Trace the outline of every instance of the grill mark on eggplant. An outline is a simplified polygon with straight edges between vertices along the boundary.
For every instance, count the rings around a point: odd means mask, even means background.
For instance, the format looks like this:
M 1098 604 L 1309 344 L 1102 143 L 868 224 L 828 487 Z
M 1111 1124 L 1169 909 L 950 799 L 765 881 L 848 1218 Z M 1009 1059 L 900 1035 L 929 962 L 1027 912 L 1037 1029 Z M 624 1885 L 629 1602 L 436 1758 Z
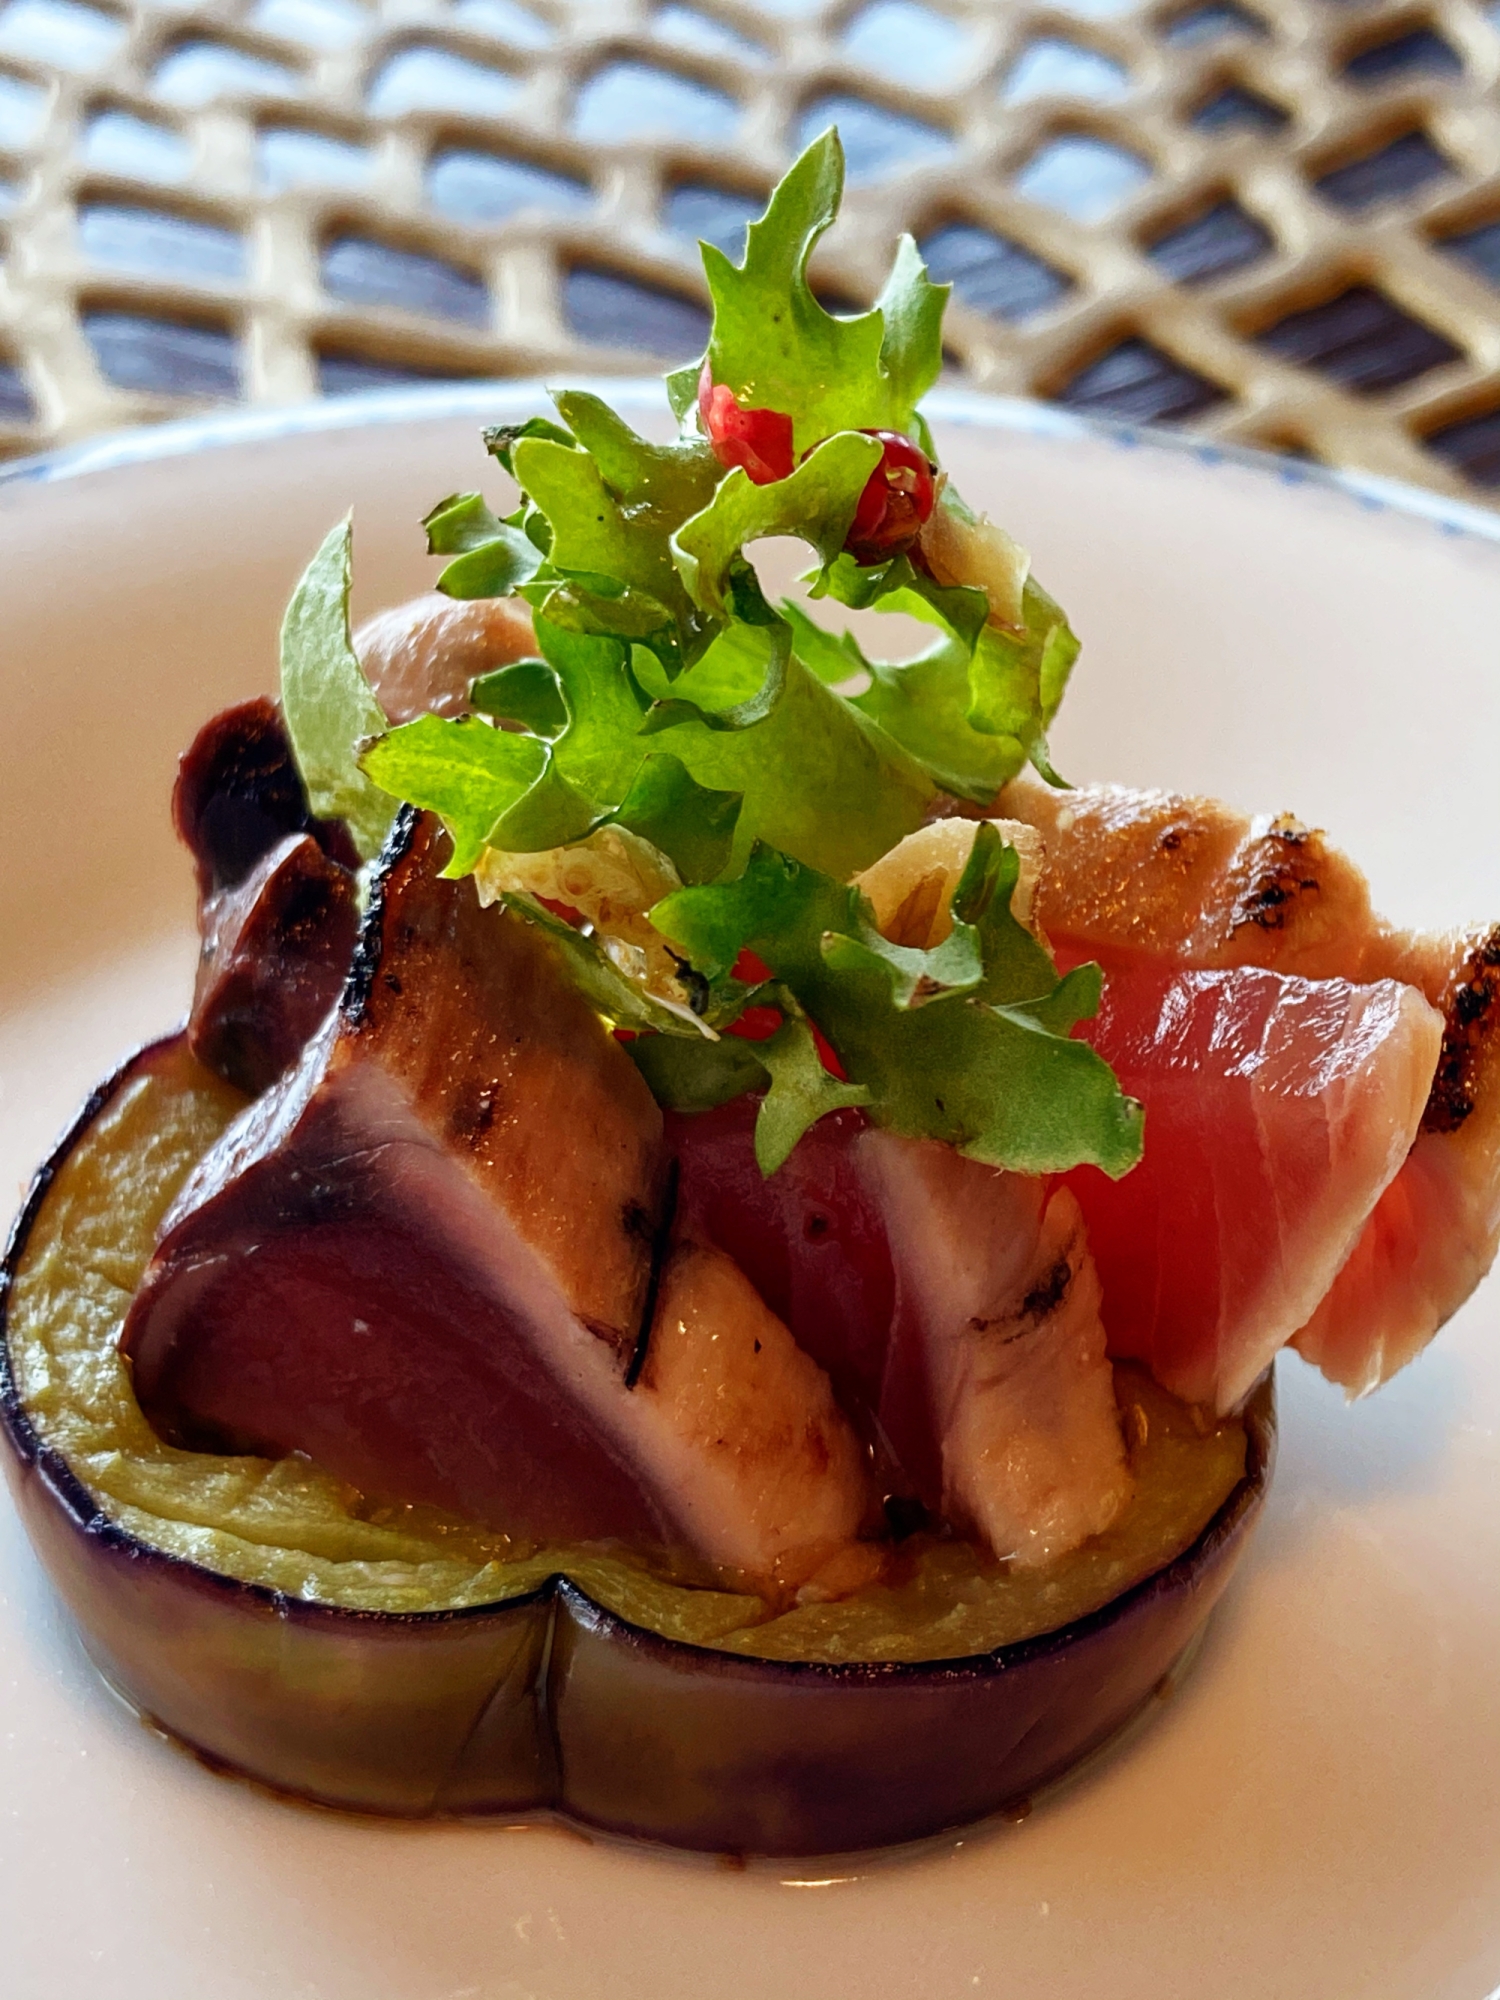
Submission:
M 653 1243 L 645 1298 L 638 1333 L 624 1379 L 626 1389 L 633 1389 L 638 1383 L 647 1358 L 661 1281 L 678 1203 L 680 1168 L 678 1159 L 674 1156 L 669 1163 L 664 1193 L 662 1215 Z
M 1500 926 L 1494 928 L 1471 949 L 1446 1003 L 1443 1044 L 1421 1127 L 1423 1132 L 1448 1133 L 1456 1131 L 1475 1109 L 1481 1065 L 1496 1027 L 1500 997 Z

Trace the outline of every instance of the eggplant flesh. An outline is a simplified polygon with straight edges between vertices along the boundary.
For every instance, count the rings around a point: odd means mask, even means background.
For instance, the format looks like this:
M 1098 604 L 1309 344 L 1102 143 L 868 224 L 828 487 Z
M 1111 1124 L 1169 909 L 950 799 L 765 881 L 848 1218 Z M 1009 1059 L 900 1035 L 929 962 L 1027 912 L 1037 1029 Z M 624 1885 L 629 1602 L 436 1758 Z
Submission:
M 125 1502 L 90 1485 L 99 1468 L 76 1448 L 20 1365 L 18 1291 L 44 1283 L 63 1175 L 76 1146 L 186 1055 L 177 1037 L 135 1057 L 97 1091 L 32 1188 L 0 1274 L 0 1353 L 6 1469 L 30 1537 L 102 1673 L 133 1705 L 213 1763 L 320 1803 L 393 1815 L 558 1813 L 586 1826 L 694 1849 L 787 1856 L 838 1852 L 911 1841 L 972 1820 L 1032 1794 L 1127 1723 L 1203 1626 L 1242 1552 L 1263 1500 L 1274 1460 L 1274 1400 L 1268 1375 L 1243 1412 L 1244 1470 L 1188 1548 L 1063 1626 L 968 1655 L 937 1660 L 758 1658 L 756 1630 L 741 1632 L 751 1600 L 728 1591 L 676 1589 L 699 1618 L 692 1638 L 658 1632 L 660 1592 L 618 1565 L 570 1561 L 564 1576 L 546 1550 L 508 1567 L 510 1595 L 486 1599 L 483 1564 L 442 1609 L 370 1609 L 317 1598 L 315 1557 L 260 1562 L 253 1539 L 274 1540 L 277 1478 L 319 1477 L 251 1460 L 203 1459 L 203 1481 L 260 1480 L 235 1520 L 248 1574 L 232 1575 L 151 1540 L 149 1494 Z M 401 1546 L 403 1522 L 355 1521 L 374 1549 Z M 175 1188 L 164 1173 L 149 1192 L 159 1215 Z

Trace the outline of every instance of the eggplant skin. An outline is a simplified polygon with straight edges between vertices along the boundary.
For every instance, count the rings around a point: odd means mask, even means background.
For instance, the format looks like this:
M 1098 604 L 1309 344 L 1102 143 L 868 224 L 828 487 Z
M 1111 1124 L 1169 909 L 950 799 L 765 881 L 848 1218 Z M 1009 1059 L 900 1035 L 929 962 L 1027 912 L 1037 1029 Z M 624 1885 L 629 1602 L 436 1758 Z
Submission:
M 318 1803 L 394 1816 L 560 1814 L 584 1826 L 700 1851 L 779 1856 L 830 1854 L 908 1842 L 958 1826 L 1029 1797 L 1119 1730 L 1143 1704 L 1206 1621 L 1248 1540 L 1273 1473 L 1276 1434 L 1272 1377 L 1262 1378 L 1247 1407 L 1247 1472 L 1194 1544 L 1172 1564 L 1071 1626 L 976 1657 L 923 1664 L 829 1664 L 759 1660 L 670 1640 L 620 1619 L 563 1576 L 502 1604 L 428 1613 L 371 1613 L 309 1602 L 223 1576 L 150 1546 L 107 1519 L 61 1455 L 40 1440 L 16 1391 L 5 1322 L 14 1275 L 59 1164 L 123 1082 L 170 1044 L 142 1049 L 94 1093 L 33 1185 L 0 1265 L 0 1415 L 7 1477 L 36 1552 L 73 1615 L 98 1670 L 133 1706 L 213 1764 Z

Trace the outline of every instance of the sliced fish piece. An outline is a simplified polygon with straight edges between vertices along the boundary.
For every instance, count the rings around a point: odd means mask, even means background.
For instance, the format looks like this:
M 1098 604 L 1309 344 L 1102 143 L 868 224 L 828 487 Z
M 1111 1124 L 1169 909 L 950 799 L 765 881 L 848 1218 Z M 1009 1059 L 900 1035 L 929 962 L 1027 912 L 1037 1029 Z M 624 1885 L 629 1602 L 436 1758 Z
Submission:
M 1127 955 L 1142 954 L 1176 967 L 1258 966 L 1309 977 L 1369 983 L 1393 978 L 1417 989 L 1443 1016 L 1442 1052 L 1435 1064 L 1423 1117 L 1409 1154 L 1293 1344 L 1324 1373 L 1356 1395 L 1377 1386 L 1420 1351 L 1492 1267 L 1500 1237 L 1500 927 L 1432 935 L 1398 930 L 1373 912 L 1364 876 L 1323 835 L 1288 817 L 1252 820 L 1215 801 L 1104 785 L 1062 794 L 1020 778 L 1002 793 L 1003 808 L 1040 829 L 1049 861 L 1038 901 L 1039 916 L 1068 960 L 1094 956 L 1117 978 Z
M 481 908 L 472 882 L 441 879 L 448 839 L 431 817 L 407 815 L 378 882 L 357 953 L 360 975 L 297 1069 L 252 1106 L 205 1159 L 173 1207 L 120 1339 L 148 1417 L 177 1442 L 308 1455 L 378 1499 L 438 1503 L 529 1540 L 613 1538 L 690 1550 L 711 1560 L 766 1565 L 864 1507 L 863 1484 L 846 1476 L 855 1446 L 828 1455 L 827 1474 L 846 1489 L 807 1529 L 786 1519 L 770 1463 L 780 1448 L 793 1485 L 829 1438 L 829 1391 L 816 1368 L 780 1372 L 779 1426 L 763 1434 L 758 1477 L 731 1479 L 691 1388 L 694 1362 L 722 1398 L 726 1368 L 713 1343 L 664 1332 L 651 1379 L 638 1363 L 666 1228 L 666 1159 L 659 1112 L 632 1064 L 576 989 L 546 935 L 512 912 Z M 810 1398 L 801 1428 L 789 1420 L 791 1384 Z
M 469 685 L 480 675 L 535 654 L 536 646 L 529 607 L 517 598 L 455 599 L 433 591 L 382 612 L 365 622 L 354 636 L 353 647 L 382 709 L 391 723 L 402 723 L 428 712 L 453 717 L 469 712 Z
M 1100 1315 L 1100 1289 L 1078 1204 L 1071 1192 L 966 1160 L 948 1147 L 870 1130 L 856 1139 L 854 1151 L 885 1217 L 896 1278 L 896 1308 L 881 1408 L 882 1421 L 931 1504 L 958 1527 L 972 1527 L 997 1555 L 1025 1566 L 1045 1564 L 1110 1525 L 1133 1492 Z
M 1100 1015 L 1081 1030 L 1146 1108 L 1146 1145 L 1142 1163 L 1117 1183 L 1086 1167 L 1067 1176 L 1083 1208 L 1102 1282 L 1111 1353 L 1140 1358 L 1173 1394 L 1226 1411 L 1236 1405 L 1275 1355 L 1312 1318 L 1356 1246 L 1377 1203 L 1403 1170 L 1420 1124 L 1442 1037 L 1442 1018 L 1415 989 L 1396 981 L 1307 980 L 1256 968 L 1186 972 L 1155 960 L 1121 954 L 1110 959 Z
M 714 1561 L 795 1589 L 855 1539 L 872 1510 L 863 1454 L 822 1369 L 799 1347 L 731 1258 L 710 1245 L 686 1239 L 675 1245 L 662 1272 L 658 1303 L 635 1394 L 657 1399 L 665 1418 L 664 1433 L 676 1450 L 684 1530 L 691 1546 Z

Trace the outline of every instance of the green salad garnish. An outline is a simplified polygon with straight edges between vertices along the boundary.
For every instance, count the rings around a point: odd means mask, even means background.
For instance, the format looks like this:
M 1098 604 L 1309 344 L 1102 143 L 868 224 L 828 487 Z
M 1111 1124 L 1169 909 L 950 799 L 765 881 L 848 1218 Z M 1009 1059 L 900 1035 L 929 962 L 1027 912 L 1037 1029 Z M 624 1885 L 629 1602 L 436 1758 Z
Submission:
M 533 611 L 537 656 L 481 676 L 471 691 L 475 714 L 388 726 L 352 652 L 348 628 L 349 524 L 331 533 L 296 592 L 283 633 L 282 691 L 289 731 L 316 809 L 346 816 L 361 852 L 373 857 L 398 800 L 439 813 L 454 841 L 450 869 L 549 929 L 600 1014 L 635 1035 L 630 1053 L 664 1106 L 699 1109 L 758 1091 L 757 1155 L 771 1173 L 824 1112 L 858 1104 L 876 1124 L 1030 1174 L 1091 1162 L 1118 1176 L 1140 1156 L 1141 1112 L 1072 1029 L 1099 1006 L 1097 967 L 1062 977 L 1011 908 L 1019 861 L 991 827 L 980 834 L 954 896 L 952 933 L 931 951 L 890 944 L 851 878 L 921 826 L 946 794 L 983 805 L 1029 761 L 1054 784 L 1046 737 L 1079 648 L 1065 618 L 1004 531 L 966 507 L 942 472 L 918 404 L 939 375 L 944 299 L 906 237 L 876 306 L 850 319 L 828 314 L 807 285 L 808 256 L 839 210 L 844 155 L 834 130 L 805 151 L 751 228 L 742 264 L 702 246 L 715 320 L 705 359 L 666 378 L 680 434 L 666 445 L 640 437 L 597 395 L 557 393 L 557 416 L 486 432 L 487 447 L 519 487 L 519 505 L 498 517 L 479 493 L 451 495 L 425 517 L 429 551 L 449 558 L 437 587 L 456 599 L 519 595 Z M 935 636 L 914 660 L 875 660 L 792 601 L 769 602 L 746 548 L 763 538 L 792 536 L 813 551 L 809 596 L 922 619 Z M 628 878 L 637 904 L 625 932 L 577 920 L 556 888 L 574 862 Z M 762 1038 L 724 1033 L 754 1007 Z

